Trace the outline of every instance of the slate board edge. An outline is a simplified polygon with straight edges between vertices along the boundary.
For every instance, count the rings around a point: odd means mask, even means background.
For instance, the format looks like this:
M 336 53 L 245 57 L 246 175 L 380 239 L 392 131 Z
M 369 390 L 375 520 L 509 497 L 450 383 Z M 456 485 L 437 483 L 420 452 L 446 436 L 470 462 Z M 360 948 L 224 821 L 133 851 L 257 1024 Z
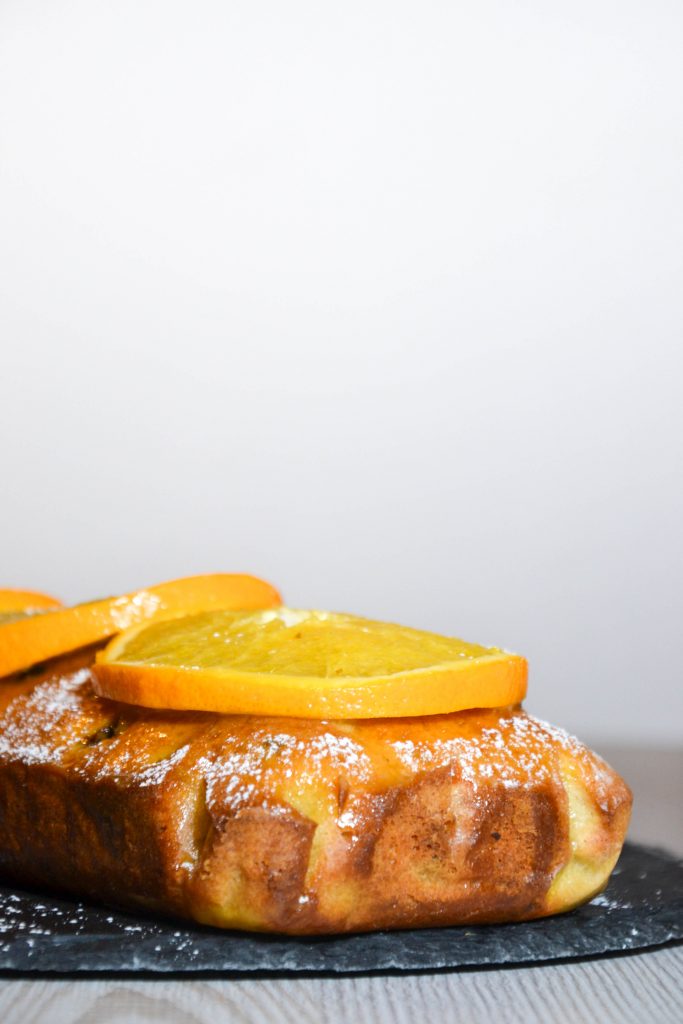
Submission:
M 231 966 L 202 968 L 192 965 L 182 969 L 175 966 L 161 964 L 155 967 L 122 964 L 115 968 L 108 964 L 72 967 L 68 969 L 61 967 L 0 966 L 0 978 L 24 977 L 87 978 L 95 977 L 188 980 L 194 977 L 247 979 L 259 977 L 340 977 L 386 975 L 421 974 L 481 970 L 510 970 L 643 955 L 665 948 L 676 948 L 683 945 L 683 939 L 675 937 L 642 946 L 587 954 L 574 953 L 552 957 L 536 956 L 521 960 L 514 959 L 492 963 L 483 963 L 475 958 L 470 962 L 460 958 L 457 963 L 434 963 L 428 966 L 394 964 L 372 967 L 289 967 L 268 968 L 260 965 L 235 967 Z

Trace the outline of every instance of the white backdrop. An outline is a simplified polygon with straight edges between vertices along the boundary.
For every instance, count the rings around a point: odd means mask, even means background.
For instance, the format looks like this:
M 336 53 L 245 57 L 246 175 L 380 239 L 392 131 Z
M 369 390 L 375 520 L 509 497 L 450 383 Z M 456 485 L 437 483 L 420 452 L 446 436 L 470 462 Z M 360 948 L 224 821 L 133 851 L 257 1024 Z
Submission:
M 6 585 L 40 587 L 75 601 L 201 570 L 253 570 L 281 586 L 289 603 L 349 610 L 452 633 L 527 653 L 531 664 L 530 709 L 592 739 L 671 743 L 681 740 L 683 673 L 681 666 L 683 273 L 683 6 L 679 0 L 610 0 L 310 3 L 252 0 L 0 1 L 0 394 L 2 517 L 0 576 Z

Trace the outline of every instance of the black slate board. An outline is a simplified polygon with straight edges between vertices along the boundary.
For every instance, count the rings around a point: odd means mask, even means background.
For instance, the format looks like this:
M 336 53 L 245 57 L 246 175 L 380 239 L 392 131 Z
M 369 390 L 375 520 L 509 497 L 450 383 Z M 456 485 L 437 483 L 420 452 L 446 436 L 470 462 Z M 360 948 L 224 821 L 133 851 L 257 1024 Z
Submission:
M 387 932 L 326 938 L 302 939 L 229 932 L 126 914 L 74 901 L 0 887 L 0 972 L 26 972 L 74 974 L 88 972 L 167 974 L 283 972 L 365 973 L 373 971 L 418 970 L 515 964 L 628 952 L 683 939 L 683 861 L 656 850 L 627 843 L 606 891 L 589 904 L 568 914 L 521 924 Z

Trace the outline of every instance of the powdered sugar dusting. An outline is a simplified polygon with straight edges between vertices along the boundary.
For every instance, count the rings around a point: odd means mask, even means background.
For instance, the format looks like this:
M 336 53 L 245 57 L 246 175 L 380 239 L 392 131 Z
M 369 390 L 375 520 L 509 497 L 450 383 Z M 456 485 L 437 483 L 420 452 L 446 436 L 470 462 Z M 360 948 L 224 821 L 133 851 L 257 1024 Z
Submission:
M 412 772 L 421 771 L 428 767 L 448 767 L 463 780 L 474 784 L 494 780 L 507 788 L 519 786 L 535 786 L 546 782 L 556 772 L 554 754 L 558 745 L 565 747 L 573 742 L 565 734 L 556 739 L 545 724 L 520 712 L 512 712 L 504 715 L 482 712 L 483 722 L 478 720 L 478 727 L 464 734 L 441 738 L 430 735 L 421 743 L 415 740 L 401 739 L 394 741 L 392 747 L 399 761 Z
M 67 675 L 40 683 L 28 694 L 17 697 L 5 715 L 0 732 L 0 756 L 23 761 L 28 764 L 59 761 L 74 740 L 72 736 L 65 737 L 65 742 L 55 742 L 55 738 L 62 730 L 57 729 L 69 715 L 78 716 L 82 710 L 81 689 L 91 676 L 88 669 L 82 668 Z

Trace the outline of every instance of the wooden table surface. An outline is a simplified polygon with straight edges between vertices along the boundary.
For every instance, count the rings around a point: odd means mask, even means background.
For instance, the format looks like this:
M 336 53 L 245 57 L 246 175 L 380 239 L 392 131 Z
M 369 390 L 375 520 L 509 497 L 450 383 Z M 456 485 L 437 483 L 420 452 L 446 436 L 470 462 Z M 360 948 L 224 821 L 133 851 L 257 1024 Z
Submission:
M 417 1021 L 452 1022 L 456 1024 L 533 1024 L 589 1022 L 593 1024 L 681 1024 L 683 1020 L 683 945 L 633 955 L 543 966 L 403 975 L 331 978 L 325 977 L 226 980 L 4 979 L 0 982 L 0 1021 L 4 1024 L 106 1024 L 136 1022 L 215 1024 L 220 1021 L 308 1024 L 380 1022 L 384 1024 L 413 1024 Z M 635 806 L 630 838 L 683 854 L 683 752 L 607 748 L 603 745 L 599 750 L 624 774 L 635 792 Z

